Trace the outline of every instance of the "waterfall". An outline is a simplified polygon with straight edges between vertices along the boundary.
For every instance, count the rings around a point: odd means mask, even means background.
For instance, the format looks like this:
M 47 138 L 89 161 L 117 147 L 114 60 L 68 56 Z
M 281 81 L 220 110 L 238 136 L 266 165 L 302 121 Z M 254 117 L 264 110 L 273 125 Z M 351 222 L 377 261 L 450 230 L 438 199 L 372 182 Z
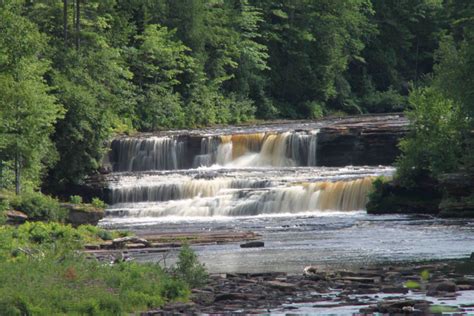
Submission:
M 218 136 L 201 136 L 200 141 L 200 151 L 193 154 L 188 148 L 187 142 L 174 136 L 139 138 L 123 138 L 114 140 L 112 144 L 112 161 L 115 171 L 177 170 L 187 167 L 185 162 L 190 160 L 189 167 L 195 168 L 215 165 L 229 167 L 269 167 L 316 166 L 316 159 L 317 143 L 316 139 L 317 131 L 291 132 L 276 133 L 272 132 L 228 135 Z
M 194 179 L 179 181 L 172 183 L 167 182 L 163 183 L 138 183 L 132 186 L 119 186 L 111 189 L 111 201 L 113 204 L 120 203 L 128 203 L 152 201 L 164 201 L 184 199 L 199 197 L 210 197 L 215 196 L 223 190 L 227 189 L 264 188 L 270 185 L 271 182 L 266 180 L 251 180 L 239 179 L 217 178 L 212 180 Z
M 228 136 L 221 137 L 221 143 L 217 150 L 217 164 L 232 167 L 287 167 L 312 165 L 316 165 L 316 140 L 317 130 L 310 133 L 312 134 L 291 132 L 279 133 L 270 133 L 248 134 Z M 230 160 L 229 152 L 233 154 Z
M 115 155 L 114 166 L 114 171 L 133 171 L 156 170 L 171 170 L 179 168 L 179 159 L 183 153 L 183 143 L 178 141 L 172 137 L 150 137 L 144 139 L 128 138 L 115 140 L 112 144 L 112 150 Z
M 317 158 L 316 154 L 317 150 L 317 135 L 319 131 L 320 130 L 315 130 L 317 131 L 312 131 L 309 137 L 310 138 L 309 143 L 308 153 L 307 166 L 317 166 Z
M 328 122 L 299 122 L 271 124 L 163 132 L 158 135 L 141 135 L 137 137 L 121 137 L 113 140 L 106 161 L 110 162 L 112 173 L 103 175 L 108 185 L 102 192 L 110 206 L 107 210 L 107 221 L 120 216 L 141 217 L 137 221 L 153 222 L 157 218 L 167 216 L 201 216 L 205 217 L 220 216 L 248 216 L 274 214 L 321 213 L 329 211 L 349 212 L 364 209 L 373 177 L 394 175 L 394 168 L 379 165 L 377 155 L 384 156 L 386 137 L 379 135 L 377 139 L 372 140 L 373 127 L 369 126 L 371 132 L 363 137 L 356 136 L 359 130 L 351 131 L 359 124 L 351 118 L 342 126 L 340 120 Z M 365 162 L 372 166 L 362 166 L 359 161 Z
M 143 217 L 178 216 L 246 216 L 262 214 L 294 213 L 335 210 L 344 211 L 364 210 L 368 192 L 371 188 L 373 177 L 366 177 L 361 179 L 331 182 L 292 183 L 282 186 L 274 186 L 271 182 L 223 179 L 201 180 L 195 179 L 179 183 L 168 184 L 146 187 L 134 187 L 115 192 L 114 200 L 118 204 L 113 208 L 108 210 L 108 215 L 115 215 Z M 137 202 L 146 200 L 147 203 L 122 204 L 118 202 Z M 157 203 L 149 203 L 153 200 Z

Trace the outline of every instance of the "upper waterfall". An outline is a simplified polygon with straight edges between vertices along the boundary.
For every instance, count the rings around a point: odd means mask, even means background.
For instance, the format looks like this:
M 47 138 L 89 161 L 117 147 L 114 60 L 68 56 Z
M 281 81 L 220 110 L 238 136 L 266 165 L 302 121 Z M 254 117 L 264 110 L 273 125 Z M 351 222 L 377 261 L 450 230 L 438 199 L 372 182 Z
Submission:
M 153 170 L 176 170 L 215 166 L 234 168 L 252 167 L 344 166 L 349 165 L 390 165 L 399 153 L 398 141 L 407 131 L 408 122 L 402 115 L 387 115 L 377 116 L 373 115 L 314 122 L 293 122 L 269 124 L 247 127 L 231 127 L 199 130 L 163 132 L 154 134 L 143 134 L 116 138 L 112 142 L 108 160 L 112 164 L 108 167 L 116 172 L 129 172 Z
M 140 138 L 123 138 L 115 140 L 112 144 L 112 154 L 115 159 L 114 171 L 170 170 L 205 167 L 216 165 L 227 167 L 275 167 L 298 166 L 312 166 L 316 165 L 317 130 L 306 132 L 260 133 L 217 136 L 204 136 L 200 138 L 200 148 L 199 153 L 193 153 L 192 143 L 189 139 L 177 136 L 171 136 Z M 191 166 L 187 163 L 191 159 Z

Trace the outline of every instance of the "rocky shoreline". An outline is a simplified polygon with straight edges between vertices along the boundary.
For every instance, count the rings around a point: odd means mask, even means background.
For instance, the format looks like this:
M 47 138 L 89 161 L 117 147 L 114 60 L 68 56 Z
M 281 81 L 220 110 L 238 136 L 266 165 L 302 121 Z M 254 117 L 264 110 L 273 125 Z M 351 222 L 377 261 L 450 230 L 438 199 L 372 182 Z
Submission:
M 456 298 L 465 293 L 474 293 L 474 258 L 470 259 L 433 261 L 421 263 L 397 263 L 346 270 L 323 271 L 316 268 L 310 268 L 298 275 L 292 275 L 284 273 L 230 274 L 211 275 L 206 286 L 192 290 L 191 302 L 187 303 L 168 304 L 159 309 L 143 312 L 143 316 L 181 314 L 250 314 L 275 313 L 299 313 L 303 312 L 320 313 L 336 308 L 352 313 L 412 313 L 421 315 L 443 311 L 462 312 L 473 312 L 474 296 L 472 302 L 457 303 Z

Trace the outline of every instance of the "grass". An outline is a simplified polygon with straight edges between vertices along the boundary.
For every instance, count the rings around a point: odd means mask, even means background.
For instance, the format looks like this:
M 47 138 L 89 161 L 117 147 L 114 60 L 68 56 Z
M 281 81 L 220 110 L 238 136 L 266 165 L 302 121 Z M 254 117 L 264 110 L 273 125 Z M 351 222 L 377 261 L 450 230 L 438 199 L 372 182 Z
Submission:
M 119 315 L 136 311 L 142 311 L 158 307 L 169 301 L 181 301 L 186 300 L 189 294 L 188 286 L 184 281 L 172 277 L 157 265 L 151 264 L 123 263 L 111 266 L 87 259 L 81 256 L 73 256 L 62 259 L 57 259 L 52 256 L 47 255 L 43 258 L 15 262 L 4 262 L 0 264 L 0 315 L 54 315 L 58 314 L 77 315 Z
M 58 223 L 29 222 L 17 227 L 4 225 L 0 227 L 0 315 L 124 315 L 156 308 L 168 302 L 183 301 L 189 300 L 190 288 L 205 284 L 207 273 L 202 265 L 197 261 L 197 257 L 187 245 L 183 247 L 176 267 L 166 270 L 157 264 L 142 264 L 131 262 L 124 262 L 112 265 L 88 258 L 80 251 L 85 243 L 100 242 L 109 237 L 124 235 L 123 233 L 103 230 L 93 226 L 80 226 L 76 228 Z

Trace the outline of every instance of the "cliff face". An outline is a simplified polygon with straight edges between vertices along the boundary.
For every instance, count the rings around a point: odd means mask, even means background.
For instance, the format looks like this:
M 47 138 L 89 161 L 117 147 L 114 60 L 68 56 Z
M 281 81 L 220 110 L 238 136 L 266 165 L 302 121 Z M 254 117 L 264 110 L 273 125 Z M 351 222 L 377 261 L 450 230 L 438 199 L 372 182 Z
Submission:
M 326 127 L 321 128 L 318 137 L 317 155 L 318 159 L 318 165 L 323 166 L 367 165 L 391 165 L 399 154 L 398 141 L 408 132 L 408 120 L 401 115 L 391 115 L 389 116 L 372 116 L 364 117 L 358 120 L 342 120 Z

